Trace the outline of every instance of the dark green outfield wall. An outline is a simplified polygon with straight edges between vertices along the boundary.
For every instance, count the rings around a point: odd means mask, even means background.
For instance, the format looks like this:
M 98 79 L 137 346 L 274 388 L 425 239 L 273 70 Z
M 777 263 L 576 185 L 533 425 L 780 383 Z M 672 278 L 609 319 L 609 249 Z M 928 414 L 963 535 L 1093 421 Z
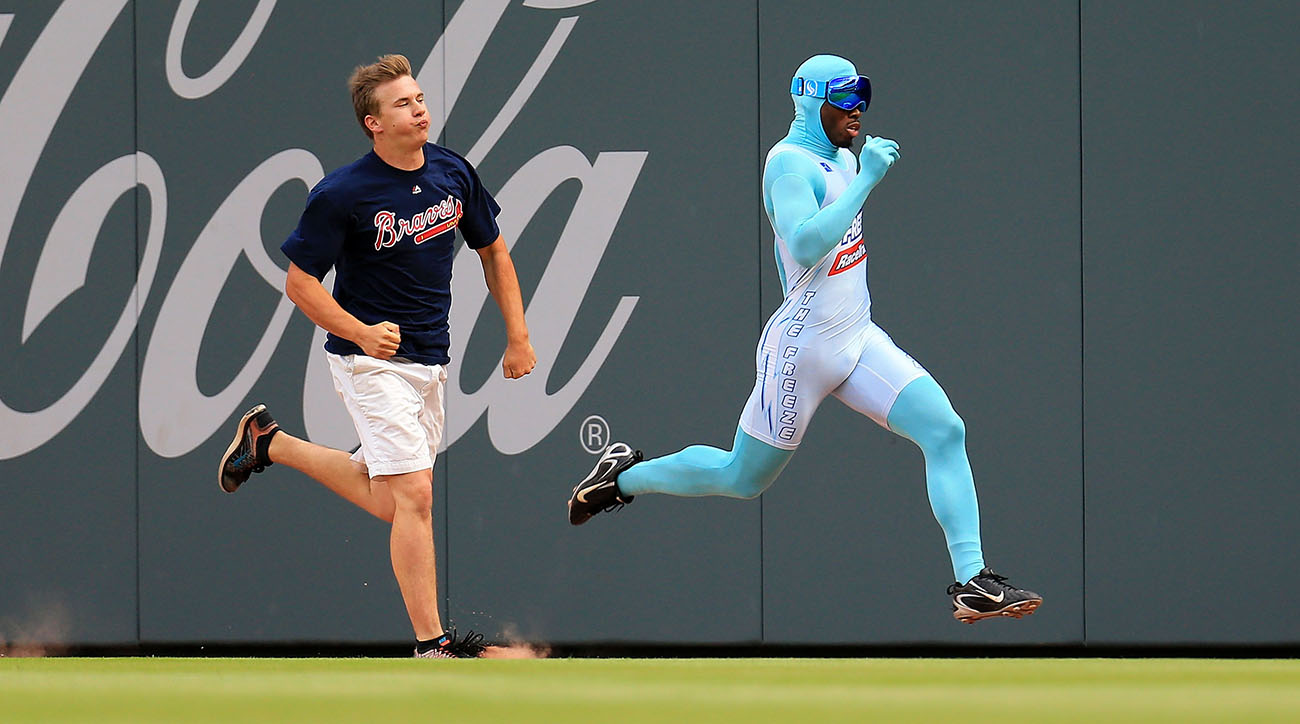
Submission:
M 1294 562 L 1297 540 L 1296 185 L 1295 3 L 843 2 L 390 1 L 384 10 L 349 2 L 24 1 L 0 11 L 0 352 L 10 373 L 0 377 L 0 640 L 87 643 L 406 641 L 410 633 L 388 561 L 386 528 L 293 471 L 276 466 L 233 497 L 218 493 L 213 475 L 235 418 L 252 403 L 265 401 L 287 429 L 340 448 L 356 440 L 329 383 L 314 326 L 283 299 L 280 243 L 295 224 L 310 185 L 367 150 L 343 88 L 352 67 L 386 51 L 410 56 L 446 144 L 471 158 L 502 205 L 540 365 L 523 383 L 497 380 L 504 331 L 473 254 L 457 258 L 447 449 L 436 463 L 435 519 L 445 606 L 458 627 L 551 642 L 756 643 L 1300 643 Z M 614 437 L 658 456 L 696 442 L 727 446 L 753 379 L 753 345 L 780 292 L 759 190 L 762 157 L 790 123 L 789 76 L 817 51 L 847 55 L 874 81 L 866 132 L 898 139 L 903 156 L 866 205 L 874 318 L 942 383 L 966 422 L 989 564 L 1045 594 L 1045 607 L 1024 622 L 957 626 L 942 595 L 952 570 L 926 499 L 920 451 L 830 400 L 779 483 L 757 501 L 645 497 L 621 513 L 572 529 L 561 512 L 570 487 L 594 462 L 588 448 Z

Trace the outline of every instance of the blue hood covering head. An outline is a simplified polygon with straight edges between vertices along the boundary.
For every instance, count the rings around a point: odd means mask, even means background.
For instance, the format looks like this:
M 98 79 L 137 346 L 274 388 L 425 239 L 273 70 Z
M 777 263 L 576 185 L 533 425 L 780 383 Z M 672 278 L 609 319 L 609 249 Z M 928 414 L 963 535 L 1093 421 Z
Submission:
M 795 108 L 795 116 L 785 141 L 807 148 L 825 157 L 834 158 L 839 150 L 829 142 L 819 115 L 825 99 L 792 95 Z M 846 59 L 833 55 L 816 55 L 802 62 L 792 78 L 802 78 L 806 80 L 828 81 L 834 78 L 859 74 L 854 65 Z

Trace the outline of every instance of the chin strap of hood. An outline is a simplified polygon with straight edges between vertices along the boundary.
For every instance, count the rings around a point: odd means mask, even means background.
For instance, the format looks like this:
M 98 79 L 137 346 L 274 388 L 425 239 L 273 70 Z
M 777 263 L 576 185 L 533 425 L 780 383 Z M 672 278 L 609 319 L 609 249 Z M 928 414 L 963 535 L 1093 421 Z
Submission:
M 830 143 L 821 120 L 821 108 L 825 99 L 791 94 L 796 112 L 788 134 L 784 141 L 806 148 L 826 158 L 834 158 L 839 150 Z M 816 55 L 803 62 L 796 71 L 794 78 L 818 81 L 824 83 L 836 77 L 857 75 L 857 70 L 851 62 L 841 57 L 832 55 Z

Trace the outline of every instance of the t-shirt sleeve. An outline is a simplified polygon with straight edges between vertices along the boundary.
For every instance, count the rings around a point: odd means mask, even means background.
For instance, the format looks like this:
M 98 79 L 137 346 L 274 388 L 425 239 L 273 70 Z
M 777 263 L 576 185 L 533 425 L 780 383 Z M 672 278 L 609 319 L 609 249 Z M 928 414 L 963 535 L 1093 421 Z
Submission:
M 475 249 L 483 248 L 493 243 L 500 234 L 496 219 L 501 210 L 499 205 L 483 185 L 476 171 L 468 161 L 461 159 L 464 165 L 467 179 L 463 215 L 459 227 L 468 246 Z
M 347 212 L 327 191 L 323 184 L 318 184 L 309 194 L 306 206 L 297 227 L 281 246 L 282 252 L 297 266 L 318 279 L 323 279 L 339 257 L 346 234 Z

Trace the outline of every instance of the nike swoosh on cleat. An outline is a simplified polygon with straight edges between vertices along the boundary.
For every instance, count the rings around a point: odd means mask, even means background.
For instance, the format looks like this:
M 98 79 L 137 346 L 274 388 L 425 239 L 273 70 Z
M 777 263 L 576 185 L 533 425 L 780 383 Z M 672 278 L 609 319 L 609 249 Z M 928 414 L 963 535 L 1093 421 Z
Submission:
M 1005 592 L 1001 592 L 995 597 L 977 584 L 972 584 L 976 591 L 991 601 L 998 603 L 1002 603 L 1005 598 Z
M 606 487 L 613 483 L 604 483 L 599 485 L 589 487 L 578 492 L 576 499 L 579 502 L 583 504 L 590 504 L 586 497 L 588 494 Z

